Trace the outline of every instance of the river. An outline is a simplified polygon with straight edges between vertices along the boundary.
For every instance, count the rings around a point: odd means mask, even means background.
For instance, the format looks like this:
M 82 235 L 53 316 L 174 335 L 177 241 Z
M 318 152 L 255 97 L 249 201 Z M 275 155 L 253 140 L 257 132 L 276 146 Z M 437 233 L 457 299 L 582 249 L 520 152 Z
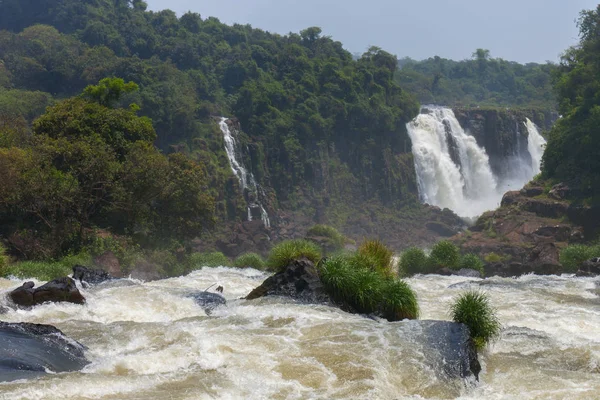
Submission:
M 518 279 L 493 278 L 485 280 L 458 277 L 418 276 L 408 280 L 418 295 L 423 319 L 448 319 L 448 303 L 465 288 L 480 288 L 488 293 L 503 325 L 502 337 L 479 356 L 483 369 L 477 384 L 444 380 L 426 362 L 423 352 L 406 344 L 401 323 L 380 322 L 324 306 L 295 304 L 281 299 L 239 300 L 267 277 L 263 272 L 220 267 L 202 269 L 187 276 L 145 283 L 125 280 L 83 290 L 87 305 L 45 304 L 30 310 L 11 311 L 0 317 L 6 321 L 51 324 L 88 347 L 87 356 L 91 363 L 80 372 L 47 375 L 35 380 L 0 383 L 0 399 L 350 399 L 600 399 L 600 280 L 590 278 L 525 276 Z M 216 283 L 224 286 L 228 305 L 217 309 L 208 317 L 189 295 Z M 21 281 L 0 279 L 0 293 L 20 285 Z

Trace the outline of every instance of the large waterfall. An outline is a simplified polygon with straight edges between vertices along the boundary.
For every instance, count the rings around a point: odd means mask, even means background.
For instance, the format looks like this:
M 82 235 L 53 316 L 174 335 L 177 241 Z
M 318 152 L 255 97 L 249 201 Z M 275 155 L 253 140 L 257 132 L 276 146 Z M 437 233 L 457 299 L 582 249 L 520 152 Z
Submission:
M 524 158 L 519 151 L 505 162 L 512 164 L 506 176 L 499 177 L 494 175 L 485 149 L 479 146 L 475 138 L 464 131 L 451 109 L 440 107 L 426 107 L 416 118 L 407 125 L 409 135 L 411 139 L 420 195 L 423 202 L 452 210 L 462 217 L 472 218 L 499 206 L 503 194 L 508 190 L 515 190 L 520 188 L 540 172 L 540 164 L 544 149 L 545 141 L 533 123 L 529 120 L 524 123 L 528 132 L 528 150 L 531 157 Z
M 265 197 L 264 191 L 257 183 L 252 172 L 247 170 L 243 163 L 242 152 L 237 139 L 239 132 L 228 124 L 228 118 L 222 117 L 219 123 L 222 132 L 224 136 L 225 148 L 233 173 L 238 178 L 241 187 L 244 193 L 244 197 L 248 203 L 247 210 L 248 220 L 252 221 L 254 216 L 258 214 L 266 227 L 270 227 L 270 220 L 267 212 L 262 204 L 260 199 Z

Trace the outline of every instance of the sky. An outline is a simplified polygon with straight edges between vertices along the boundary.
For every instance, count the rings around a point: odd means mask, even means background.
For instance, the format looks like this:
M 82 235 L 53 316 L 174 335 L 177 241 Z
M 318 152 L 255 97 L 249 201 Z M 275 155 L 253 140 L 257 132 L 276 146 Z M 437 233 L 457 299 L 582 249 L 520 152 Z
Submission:
M 435 56 L 459 60 L 470 58 L 476 48 L 489 49 L 492 57 L 525 63 L 534 62 L 557 61 L 564 50 L 578 41 L 578 30 L 575 22 L 582 9 L 595 9 L 600 0 L 300 0 L 146 0 L 151 10 L 172 9 L 179 15 L 188 11 L 198 12 L 204 18 L 213 16 L 228 24 L 250 24 L 254 27 L 280 34 L 299 31 L 311 26 L 322 27 L 323 34 L 343 43 L 344 47 L 352 53 L 362 53 L 372 46 L 377 46 L 401 58 L 406 56 L 419 60 Z

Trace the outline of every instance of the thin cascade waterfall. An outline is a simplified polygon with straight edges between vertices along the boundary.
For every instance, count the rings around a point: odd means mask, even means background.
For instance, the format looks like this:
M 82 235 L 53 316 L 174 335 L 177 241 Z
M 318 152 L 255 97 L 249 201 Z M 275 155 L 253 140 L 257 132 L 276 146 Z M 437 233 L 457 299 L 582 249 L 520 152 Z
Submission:
M 227 125 L 228 118 L 222 117 L 219 123 L 222 132 L 224 136 L 225 148 L 233 173 L 238 179 L 246 200 L 248 204 L 247 209 L 247 215 L 248 221 L 253 221 L 253 210 L 257 210 L 263 223 L 266 227 L 270 227 L 270 220 L 267 212 L 260 200 L 265 197 L 264 189 L 257 184 L 252 172 L 247 170 L 243 164 L 241 148 L 236 138 L 239 132 L 235 129 L 230 129 L 229 123 Z
M 528 150 L 531 156 L 532 160 L 532 168 L 534 176 L 541 172 L 541 162 L 542 158 L 546 145 L 546 141 L 540 134 L 535 124 L 527 117 L 525 124 L 528 132 Z
M 516 153 L 505 161 L 511 166 L 502 177 L 494 176 L 486 150 L 479 146 L 474 137 L 464 131 L 451 109 L 440 107 L 425 107 L 416 118 L 407 125 L 408 132 L 411 139 L 420 197 L 423 202 L 452 210 L 462 217 L 472 218 L 499 206 L 502 196 L 506 191 L 519 189 L 532 179 L 534 175 L 540 172 L 540 164 L 546 142 L 529 118 L 525 123 L 528 133 L 528 154 L 522 154 L 519 144 L 519 137 L 516 138 Z M 517 128 L 517 136 L 522 135 Z

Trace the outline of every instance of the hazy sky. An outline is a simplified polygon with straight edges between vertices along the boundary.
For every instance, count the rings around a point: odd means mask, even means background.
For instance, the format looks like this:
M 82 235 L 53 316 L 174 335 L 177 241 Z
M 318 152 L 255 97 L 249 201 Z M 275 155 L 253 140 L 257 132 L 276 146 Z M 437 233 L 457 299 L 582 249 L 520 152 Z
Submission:
M 370 45 L 376 45 L 400 57 L 408 56 L 417 59 L 424 59 L 435 55 L 458 60 L 469 58 L 476 48 L 490 49 L 492 56 L 520 62 L 532 62 L 557 61 L 562 51 L 578 41 L 578 31 L 575 22 L 581 9 L 594 9 L 600 1 L 596 0 L 147 0 L 151 10 L 173 9 L 180 15 L 189 10 L 200 13 L 203 18 L 213 16 L 228 24 L 236 23 L 249 24 L 257 28 L 282 34 L 299 31 L 309 26 L 320 26 L 325 34 L 341 42 L 348 51 L 363 53 Z

